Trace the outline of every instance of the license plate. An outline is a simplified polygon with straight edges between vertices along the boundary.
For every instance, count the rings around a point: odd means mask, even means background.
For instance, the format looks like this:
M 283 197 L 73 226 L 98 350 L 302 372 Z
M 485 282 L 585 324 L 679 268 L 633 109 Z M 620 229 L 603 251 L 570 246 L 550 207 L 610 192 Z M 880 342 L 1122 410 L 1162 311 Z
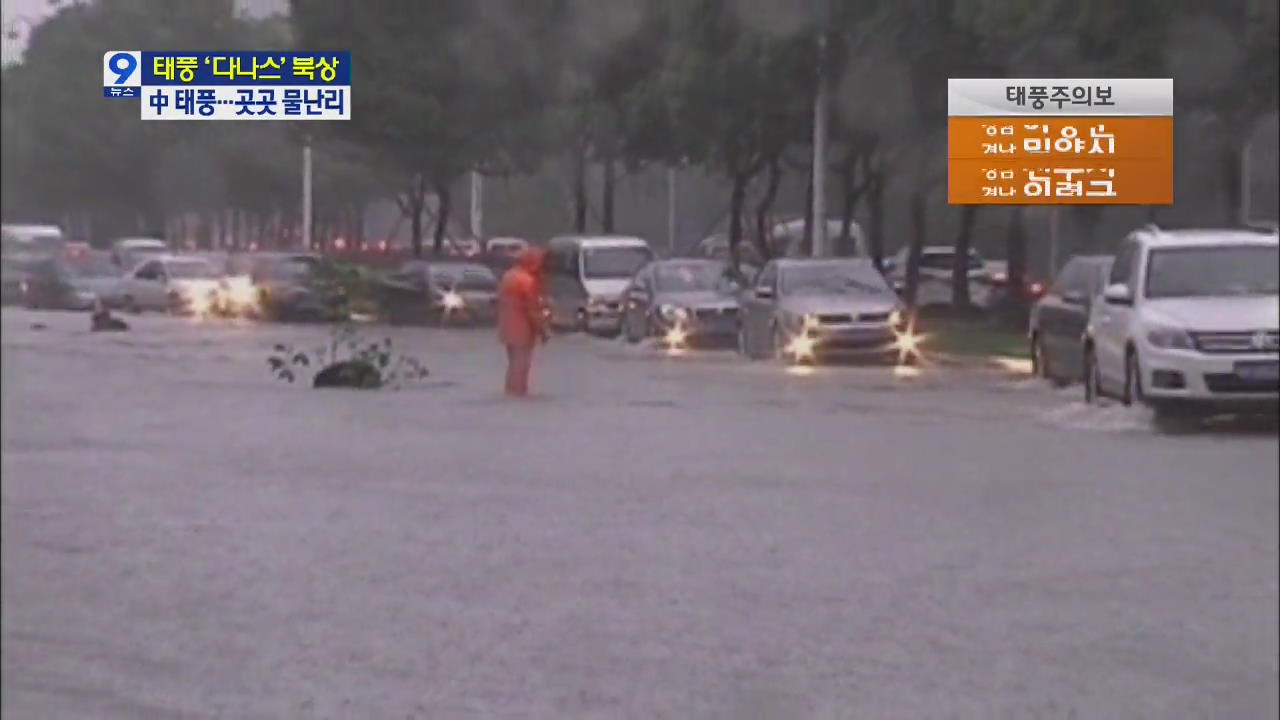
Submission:
M 1236 375 L 1242 379 L 1258 381 L 1275 381 L 1280 380 L 1280 362 L 1237 364 L 1235 368 Z

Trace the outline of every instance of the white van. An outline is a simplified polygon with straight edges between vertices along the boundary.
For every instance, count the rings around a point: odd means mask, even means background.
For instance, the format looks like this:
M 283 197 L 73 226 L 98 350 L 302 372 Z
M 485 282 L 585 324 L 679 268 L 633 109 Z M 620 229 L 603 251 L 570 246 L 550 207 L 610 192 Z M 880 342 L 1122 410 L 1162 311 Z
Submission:
M 52 225 L 14 224 L 3 224 L 0 228 L 3 255 L 7 257 L 18 254 L 57 255 L 65 245 L 65 238 L 60 228 Z
M 622 296 L 635 272 L 655 258 L 654 254 L 646 240 L 628 236 L 562 236 L 551 240 L 546 258 L 545 285 L 551 325 L 557 329 L 572 329 L 605 334 L 618 334 L 621 322 Z

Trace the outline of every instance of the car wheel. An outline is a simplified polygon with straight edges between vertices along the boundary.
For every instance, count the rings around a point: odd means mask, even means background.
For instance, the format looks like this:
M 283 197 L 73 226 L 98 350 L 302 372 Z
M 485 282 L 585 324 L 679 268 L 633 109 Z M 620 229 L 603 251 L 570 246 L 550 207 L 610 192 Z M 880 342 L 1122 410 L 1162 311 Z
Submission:
M 1097 364 L 1095 355 L 1093 350 L 1090 348 L 1085 351 L 1083 363 L 1083 381 L 1085 402 L 1088 404 L 1096 403 L 1100 397 L 1100 388 Z
M 795 364 L 795 359 L 787 355 L 786 348 L 787 343 L 785 334 L 779 326 L 775 325 L 772 332 L 772 341 L 774 353 L 774 358 L 788 365 Z
M 1030 348 L 1031 369 L 1033 376 L 1044 379 L 1051 379 L 1051 375 L 1044 352 L 1043 346 L 1041 342 L 1038 334 L 1032 336 Z
M 737 331 L 737 345 L 739 354 L 749 360 L 753 360 L 757 359 L 751 348 L 745 324 L 739 323 Z
M 1136 351 L 1131 350 L 1126 354 L 1125 371 L 1125 381 L 1122 401 L 1125 406 L 1130 406 L 1136 402 L 1140 403 L 1144 401 L 1141 380 L 1141 373 Z
M 637 331 L 631 319 L 631 313 L 624 313 L 622 323 L 622 334 L 626 342 L 633 344 L 638 344 L 644 337 Z

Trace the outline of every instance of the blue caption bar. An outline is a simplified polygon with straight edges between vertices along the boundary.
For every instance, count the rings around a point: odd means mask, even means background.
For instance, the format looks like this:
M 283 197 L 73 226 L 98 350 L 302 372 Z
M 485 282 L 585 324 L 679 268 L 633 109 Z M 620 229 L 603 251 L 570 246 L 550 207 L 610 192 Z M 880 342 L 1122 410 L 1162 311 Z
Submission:
M 294 51 L 248 52 L 186 51 L 178 52 L 161 52 L 143 51 L 141 86 L 350 86 L 352 73 L 350 52 L 300 52 Z

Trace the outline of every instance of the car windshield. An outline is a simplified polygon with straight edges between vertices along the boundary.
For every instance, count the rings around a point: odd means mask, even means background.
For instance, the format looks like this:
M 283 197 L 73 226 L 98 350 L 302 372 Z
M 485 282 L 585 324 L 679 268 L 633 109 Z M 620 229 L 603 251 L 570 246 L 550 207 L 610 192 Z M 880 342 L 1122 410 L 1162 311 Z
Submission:
M 1276 295 L 1280 284 L 1280 247 L 1247 245 L 1158 249 L 1151 252 L 1148 263 L 1146 293 L 1147 298 L 1167 298 Z
M 64 261 L 64 266 L 69 276 L 77 278 L 91 278 L 112 277 L 120 275 L 119 269 L 111 260 L 108 253 L 88 253 Z
M 652 259 L 652 253 L 647 247 L 612 247 L 586 248 L 583 252 L 583 276 L 588 279 L 626 279 L 634 275 L 639 268 Z
M 444 287 L 459 291 L 492 291 L 497 289 L 497 279 L 490 269 L 480 266 L 466 266 L 462 267 L 433 267 L 430 271 L 431 285 L 439 287 Z
M 187 259 L 167 262 L 165 268 L 169 277 L 176 279 L 208 279 L 217 277 L 216 269 L 207 261 L 200 259 Z
M 871 295 L 894 295 L 883 278 L 873 267 L 856 266 L 839 264 L 818 264 L 787 269 L 782 274 L 782 293 L 787 294 L 848 294 Z
M 280 258 L 260 262 L 255 268 L 255 274 L 262 280 L 278 282 L 285 282 L 301 280 L 309 276 L 315 268 L 317 263 L 313 258 L 294 257 L 292 258 Z
M 661 266 L 654 270 L 656 287 L 659 292 L 683 292 L 712 290 L 718 288 L 726 270 L 723 266 L 707 263 L 688 263 L 675 265 Z

